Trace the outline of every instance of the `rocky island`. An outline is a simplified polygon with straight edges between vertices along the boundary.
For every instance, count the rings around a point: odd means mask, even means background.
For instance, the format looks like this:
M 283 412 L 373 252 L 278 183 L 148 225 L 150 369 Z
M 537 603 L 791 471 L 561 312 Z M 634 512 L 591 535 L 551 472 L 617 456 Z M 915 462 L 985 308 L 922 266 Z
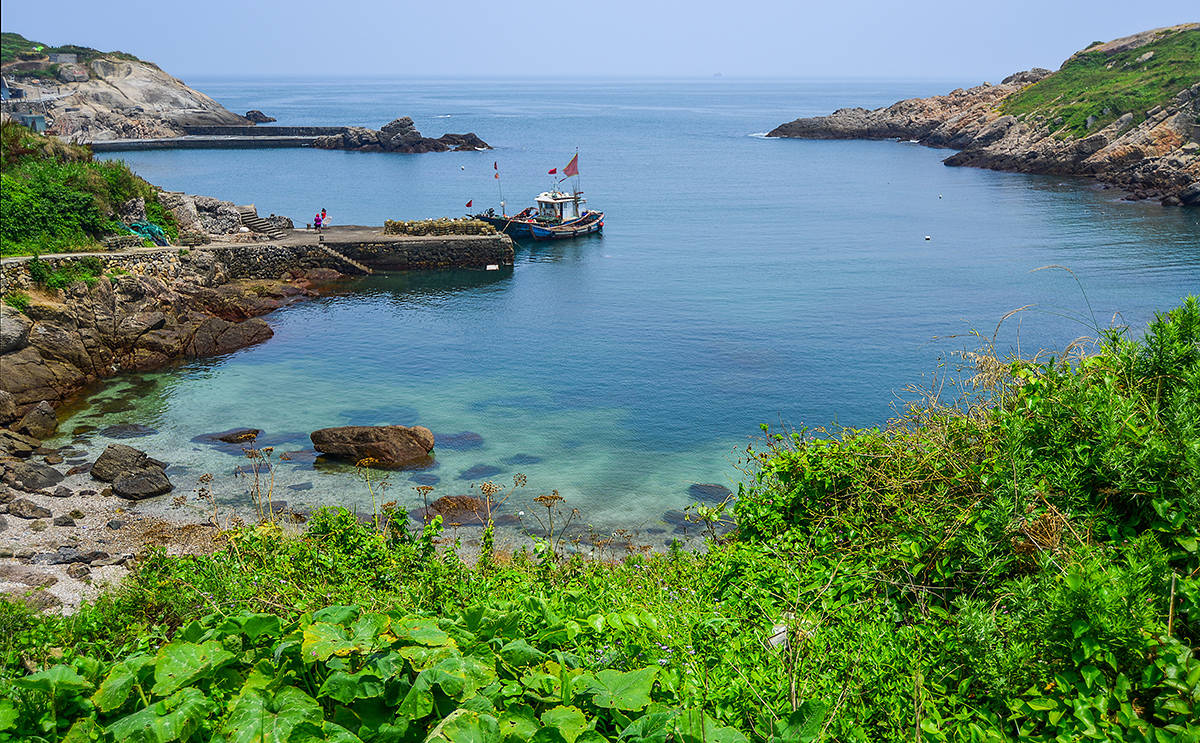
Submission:
M 803 139 L 911 139 L 927 146 L 960 150 L 944 163 L 1040 174 L 1086 176 L 1123 188 L 1135 199 L 1157 198 L 1165 205 L 1200 206 L 1200 24 L 1191 23 L 1144 32 L 1088 47 L 1067 59 L 1058 71 L 1036 68 L 1009 76 L 997 85 L 986 83 L 940 96 L 904 100 L 881 109 L 842 108 L 827 116 L 797 119 L 773 129 L 768 136 Z
M 159 66 L 123 52 L 105 52 L 82 46 L 46 47 L 15 33 L 4 32 L 1 70 L 5 80 L 5 115 L 40 117 L 48 133 L 73 141 L 94 144 L 97 150 L 150 149 L 196 146 L 195 138 L 203 137 L 205 147 L 293 146 L 380 152 L 416 153 L 490 149 L 489 145 L 473 133 L 461 134 L 448 133 L 436 138 L 422 136 L 409 116 L 396 119 L 379 130 L 357 127 L 256 126 L 277 121 L 256 108 L 241 116 L 162 70 Z M 132 146 L 122 146 L 122 140 L 133 140 Z

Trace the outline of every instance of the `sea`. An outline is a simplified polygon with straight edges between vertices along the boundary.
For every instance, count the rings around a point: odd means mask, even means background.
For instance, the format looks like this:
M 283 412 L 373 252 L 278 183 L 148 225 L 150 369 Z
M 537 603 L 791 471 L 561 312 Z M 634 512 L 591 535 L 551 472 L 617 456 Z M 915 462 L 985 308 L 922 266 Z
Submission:
M 335 225 L 459 215 L 507 202 L 510 213 L 530 204 L 576 152 L 587 206 L 606 212 L 604 234 L 555 243 L 518 243 L 512 270 L 390 273 L 355 280 L 333 295 L 288 307 L 266 317 L 276 335 L 261 345 L 155 372 L 117 377 L 86 393 L 63 424 L 64 440 L 90 456 L 119 440 L 170 463 L 175 492 L 154 502 L 164 509 L 207 509 L 195 496 L 206 489 L 228 509 L 249 504 L 256 479 L 240 447 L 212 445 L 202 435 L 241 426 L 263 429 L 257 445 L 272 448 L 273 470 L 258 474 L 258 488 L 296 508 L 339 504 L 365 513 L 385 499 L 410 509 L 441 495 L 477 494 L 484 480 L 505 486 L 506 510 L 530 520 L 537 496 L 557 491 L 578 521 L 602 534 L 622 529 L 659 548 L 678 536 L 680 509 L 752 480 L 751 454 L 764 448 L 764 432 L 882 426 L 930 388 L 951 399 L 967 353 L 990 347 L 1000 354 L 1055 352 L 1115 324 L 1138 336 L 1155 316 L 1200 290 L 1200 211 L 1129 202 L 1091 181 L 942 166 L 949 152 L 896 141 L 804 141 L 768 139 L 764 132 L 792 118 L 946 92 L 972 80 L 480 80 L 195 78 L 186 81 L 233 110 L 261 109 L 284 125 L 381 125 L 406 114 L 426 136 L 475 131 L 494 150 L 410 155 L 290 149 L 162 151 L 112 154 L 159 186 L 255 205 L 261 215 L 286 214 L 301 226 L 324 208 Z M 440 436 L 432 468 L 375 474 L 371 489 L 354 468 L 313 459 L 308 432 L 347 424 L 423 424 Z

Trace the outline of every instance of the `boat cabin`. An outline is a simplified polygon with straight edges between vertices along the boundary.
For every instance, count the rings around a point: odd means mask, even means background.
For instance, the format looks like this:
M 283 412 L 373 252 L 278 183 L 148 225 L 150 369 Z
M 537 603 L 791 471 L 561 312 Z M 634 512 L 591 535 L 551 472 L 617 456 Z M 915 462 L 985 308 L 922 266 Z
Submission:
M 552 192 L 543 192 L 536 197 L 537 211 L 536 218 L 543 221 L 558 222 L 566 222 L 580 218 L 584 212 L 581 205 L 587 201 L 582 198 L 582 191 L 571 194 L 558 191 Z

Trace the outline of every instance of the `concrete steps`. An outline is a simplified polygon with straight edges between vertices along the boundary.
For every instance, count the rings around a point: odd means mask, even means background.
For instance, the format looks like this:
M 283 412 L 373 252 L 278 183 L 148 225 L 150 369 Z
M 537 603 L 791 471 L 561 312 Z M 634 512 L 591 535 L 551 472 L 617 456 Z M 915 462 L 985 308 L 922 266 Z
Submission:
M 361 273 L 367 275 L 373 274 L 373 270 L 367 266 L 357 261 L 352 259 L 323 243 L 318 243 L 318 247 L 327 254 L 351 266 L 356 269 Z
M 284 231 L 273 227 L 265 220 L 259 217 L 255 208 L 252 206 L 237 206 L 236 208 L 239 213 L 241 224 L 254 232 L 265 234 L 274 239 L 282 239 L 285 235 Z

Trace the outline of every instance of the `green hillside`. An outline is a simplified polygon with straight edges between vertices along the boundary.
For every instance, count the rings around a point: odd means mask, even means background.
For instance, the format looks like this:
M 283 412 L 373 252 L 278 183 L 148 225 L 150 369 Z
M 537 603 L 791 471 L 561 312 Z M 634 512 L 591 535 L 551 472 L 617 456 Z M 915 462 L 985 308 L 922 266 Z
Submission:
M 72 53 L 77 55 L 79 61 L 86 62 L 99 57 L 104 56 L 141 61 L 133 55 L 123 52 L 104 52 L 93 48 L 75 45 L 53 46 L 27 39 L 20 34 L 12 32 L 2 32 L 0 36 L 0 62 L 5 64 L 17 61 L 24 55 L 36 58 L 41 55 L 53 53 Z
M 1070 58 L 1059 71 L 1007 98 L 1000 109 L 1005 113 L 1020 116 L 1035 116 L 1053 123 L 1061 137 L 1084 136 L 1105 126 L 1126 113 L 1133 113 L 1135 124 L 1145 120 L 1147 110 L 1166 103 L 1183 89 L 1200 81 L 1200 30 L 1194 29 L 1168 31 L 1151 43 L 1111 54 L 1103 51 L 1104 44 L 1096 44 Z M 1088 117 L 1095 117 L 1089 128 Z
M 178 233 L 173 217 L 159 204 L 156 189 L 131 171 L 123 161 L 94 161 L 90 148 L 65 143 L 54 137 L 35 133 L 12 122 L 4 122 L 0 131 L 3 156 L 0 177 L 0 255 L 6 256 L 95 249 L 103 236 L 129 233 L 115 217 L 115 211 L 124 202 L 139 197 L 145 198 L 147 219 L 174 239 Z

